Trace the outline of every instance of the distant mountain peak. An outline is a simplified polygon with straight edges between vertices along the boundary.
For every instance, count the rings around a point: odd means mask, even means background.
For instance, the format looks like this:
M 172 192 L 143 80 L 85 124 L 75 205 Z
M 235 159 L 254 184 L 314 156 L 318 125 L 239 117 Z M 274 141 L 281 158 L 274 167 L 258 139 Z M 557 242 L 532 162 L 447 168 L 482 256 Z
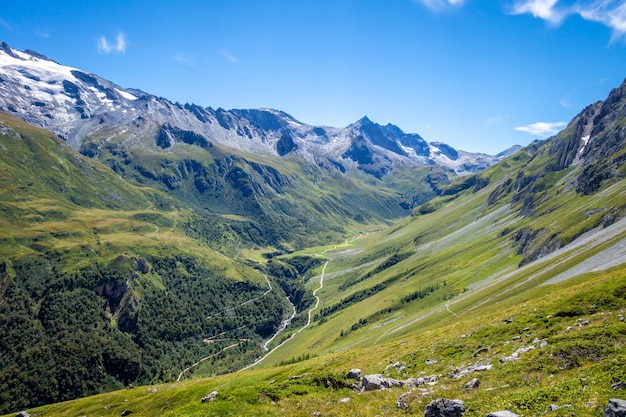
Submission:
M 377 124 L 373 122 L 372 122 L 366 114 L 365 116 L 364 116 L 358 120 L 355 124 L 365 125 L 366 124 Z
M 82 150 L 87 146 L 90 155 L 105 142 L 94 143 L 94 137 L 102 141 L 109 140 L 101 132 L 105 126 L 110 130 L 124 132 L 124 140 L 134 146 L 148 140 L 151 145 L 166 146 L 170 151 L 185 143 L 200 144 L 215 143 L 243 152 L 276 156 L 296 155 L 322 167 L 335 167 L 343 172 L 350 166 L 356 166 L 379 175 L 393 172 L 393 166 L 398 163 L 412 165 L 441 165 L 461 173 L 472 173 L 500 160 L 500 157 L 458 152 L 448 145 L 430 145 L 417 133 L 408 134 L 393 124 L 379 125 L 366 116 L 344 128 L 312 126 L 297 120 L 286 112 L 272 108 L 223 110 L 187 104 L 183 105 L 133 89 L 123 88 L 94 74 L 59 64 L 36 52 L 19 52 L 2 42 L 0 46 L 0 79 L 3 87 L 0 91 L 0 109 L 13 114 L 32 124 L 52 131 L 66 140 L 75 148 Z M 354 158 L 355 152 L 348 152 L 358 137 L 365 141 L 372 158 Z M 160 128 L 165 125 L 169 126 L 168 132 L 185 132 L 184 139 L 179 139 L 180 134 L 165 136 Z M 351 162 L 346 161 L 346 154 L 352 155 Z M 366 164 L 359 162 L 371 159 L 372 163 Z M 449 157 L 439 157 L 439 151 Z

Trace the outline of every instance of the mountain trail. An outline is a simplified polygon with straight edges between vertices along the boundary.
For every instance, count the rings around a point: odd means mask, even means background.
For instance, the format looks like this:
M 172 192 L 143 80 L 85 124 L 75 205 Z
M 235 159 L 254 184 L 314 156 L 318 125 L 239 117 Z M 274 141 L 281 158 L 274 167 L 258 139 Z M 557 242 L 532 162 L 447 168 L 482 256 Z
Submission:
M 218 317 L 223 314 L 229 311 L 231 311 L 244 305 L 248 304 L 257 300 L 270 293 L 273 289 L 273 288 L 270 281 L 266 275 L 264 275 L 264 279 L 265 279 L 268 285 L 268 290 L 267 290 L 262 294 L 258 296 L 252 298 L 235 306 L 226 309 L 220 312 L 219 312 L 212 316 L 207 316 L 207 319 Z
M 237 371 L 240 372 L 251 368 L 257 365 L 262 362 L 270 355 L 290 340 L 297 334 L 298 334 L 308 327 L 311 323 L 312 319 L 312 312 L 316 310 L 319 306 L 320 300 L 319 296 L 317 296 L 317 292 L 323 288 L 325 270 L 330 260 L 329 258 L 326 262 L 322 270 L 320 277 L 319 287 L 315 291 L 314 289 L 313 295 L 316 299 L 316 304 L 308 312 L 308 319 L 306 324 L 295 333 L 294 333 L 288 338 L 268 352 L 263 356 L 253 363 Z
M 245 340 L 247 340 L 248 339 L 243 339 L 238 342 L 230 345 L 215 353 L 201 359 L 200 360 L 181 371 L 177 379 L 177 382 L 181 382 L 180 381 L 184 375 L 186 373 L 191 369 L 197 366 L 203 362 L 211 358 L 220 354 L 225 351 L 233 348 L 239 345 Z
M 447 311 L 453 315 L 455 316 L 453 317 L 458 317 L 458 315 L 449 308 L 449 303 L 448 301 L 445 305 Z

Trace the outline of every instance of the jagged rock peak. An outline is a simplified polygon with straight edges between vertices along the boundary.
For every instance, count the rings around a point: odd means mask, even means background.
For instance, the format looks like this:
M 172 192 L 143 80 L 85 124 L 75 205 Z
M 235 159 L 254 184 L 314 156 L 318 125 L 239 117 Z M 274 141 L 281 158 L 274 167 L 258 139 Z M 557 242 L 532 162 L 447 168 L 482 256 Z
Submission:
M 344 128 L 313 126 L 301 122 L 283 111 L 269 108 L 223 110 L 189 104 L 182 105 L 135 89 L 121 87 L 94 74 L 59 64 L 38 53 L 16 51 L 3 41 L 0 45 L 0 79 L 4 88 L 0 91 L 0 110 L 7 111 L 34 125 L 48 129 L 68 141 L 71 146 L 93 156 L 101 144 L 93 142 L 93 137 L 107 139 L 103 131 L 124 132 L 123 140 L 136 146 L 143 141 L 173 150 L 184 143 L 205 147 L 210 143 L 223 145 L 234 150 L 260 155 L 301 157 L 321 167 L 332 166 L 345 173 L 350 167 L 360 169 L 378 176 L 393 172 L 395 164 L 412 165 L 440 165 L 463 174 L 475 172 L 498 161 L 499 157 L 457 151 L 445 144 L 429 145 L 418 133 L 407 134 L 393 124 L 379 125 L 366 116 Z M 368 158 L 356 154 L 354 146 L 358 137 L 366 142 L 357 145 L 359 151 L 368 151 Z M 366 160 L 370 166 L 364 168 L 360 160 Z M 165 132 L 161 126 L 168 126 Z

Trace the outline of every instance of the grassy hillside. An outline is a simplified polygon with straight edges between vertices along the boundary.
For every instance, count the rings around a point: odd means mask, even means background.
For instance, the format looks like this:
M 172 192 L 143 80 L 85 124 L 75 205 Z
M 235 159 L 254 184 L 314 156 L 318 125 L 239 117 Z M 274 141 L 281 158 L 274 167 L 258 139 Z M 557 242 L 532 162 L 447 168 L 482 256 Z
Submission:
M 157 190 L 129 184 L 106 167 L 74 152 L 64 142 L 42 130 L 34 128 L 3 114 L 0 118 L 0 172 L 2 177 L 0 208 L 0 410 L 4 412 L 21 407 L 73 398 L 122 387 L 128 383 L 175 380 L 181 371 L 199 360 L 235 343 L 237 348 L 212 362 L 212 373 L 234 369 L 260 351 L 259 342 L 275 331 L 290 307 L 278 285 L 268 292 L 268 282 L 261 271 L 227 257 L 216 250 L 229 249 L 234 236 L 243 240 L 225 219 L 200 217 L 186 209 L 175 199 Z M 192 232 L 196 224 L 203 224 L 201 240 Z
M 212 142 L 194 132 L 168 127 L 168 134 L 178 138 L 173 142 L 163 143 L 157 127 L 140 118 L 135 122 L 145 125 L 145 132 L 137 138 L 125 128 L 104 125 L 82 142 L 81 151 L 86 155 L 105 164 L 129 181 L 158 189 L 176 198 L 203 216 L 217 214 L 238 217 L 240 224 L 239 232 L 247 239 L 242 246 L 272 246 L 283 251 L 288 251 L 340 241 L 350 227 L 366 227 L 373 224 L 387 225 L 407 215 L 414 206 L 430 200 L 456 175 L 451 171 L 438 166 L 418 166 L 397 161 L 388 175 L 382 178 L 367 173 L 354 164 L 345 167 L 340 163 L 333 163 L 323 157 L 316 157 L 315 162 L 294 154 L 275 156 L 242 151 Z
M 493 299 L 505 299 L 539 286 L 555 277 L 574 275 L 609 264 L 621 252 L 620 245 L 626 236 L 622 219 L 626 203 L 626 182 L 609 183 L 595 195 L 579 194 L 570 184 L 573 174 L 571 170 L 549 174 L 550 186 L 545 188 L 544 195 L 536 195 L 532 212 L 523 214 L 529 205 L 517 197 L 524 190 L 513 186 L 514 180 L 535 161 L 529 151 L 525 151 L 480 174 L 477 179 L 467 178 L 461 181 L 483 184 L 469 187 L 462 182 L 453 185 L 441 196 L 415 209 L 413 216 L 382 232 L 369 234 L 334 248 L 330 247 L 317 250 L 317 255 L 329 261 L 325 269 L 324 287 L 317 292 L 322 302 L 313 314 L 313 324 L 278 351 L 276 356 L 267 358 L 268 363 L 279 363 L 287 358 L 296 358 L 305 352 L 311 355 L 371 345 L 423 330 L 447 316 L 471 311 Z M 311 291 L 319 286 L 320 266 L 307 285 Z
M 384 184 L 356 169 L 343 173 L 335 167 L 321 168 L 296 156 L 274 157 L 249 154 L 210 143 L 201 145 L 179 142 L 165 149 L 146 136 L 139 144 L 128 140 L 122 132 L 104 130 L 94 137 L 87 139 L 83 147 L 83 152 L 103 162 L 124 178 L 136 183 L 162 190 L 202 215 L 220 214 L 238 217 L 245 227 L 239 229 L 247 239 L 244 246 L 271 246 L 286 251 L 337 241 L 345 234 L 346 226 L 376 224 L 386 224 L 407 214 L 417 198 L 428 199 L 436 194 L 428 184 L 420 180 L 435 171 L 439 173 L 438 181 L 444 183 L 450 181 L 440 168 L 426 167 L 410 171 L 412 182 L 401 180 Z
M 196 415 L 209 416 L 300 416 L 321 415 L 344 416 L 355 415 L 422 414 L 427 403 L 436 398 L 456 398 L 465 401 L 466 416 L 481 416 L 493 411 L 507 409 L 522 415 L 541 415 L 553 404 L 563 408 L 549 414 L 559 416 L 592 416 L 601 414 L 609 398 L 620 397 L 621 391 L 612 390 L 611 385 L 626 378 L 624 371 L 626 328 L 623 318 L 626 301 L 626 270 L 622 267 L 601 273 L 585 274 L 573 279 L 533 290 L 477 308 L 472 314 L 449 315 L 418 333 L 411 333 L 390 342 L 365 349 L 359 348 L 324 355 L 293 364 L 165 385 L 143 386 L 59 404 L 50 405 L 28 410 L 32 414 L 40 413 L 47 416 L 86 415 L 117 416 L 124 412 L 139 416 L 159 415 L 170 416 Z M 385 391 L 359 392 L 351 388 L 352 381 L 345 378 L 347 371 L 359 367 L 364 374 L 381 373 L 394 378 L 427 377 L 431 382 L 412 390 L 405 387 L 396 387 Z M 467 390 L 463 386 L 476 376 L 481 381 L 478 388 Z M 202 403 L 201 398 L 214 391 L 218 393 L 214 401 Z M 407 408 L 397 408 L 397 401 L 401 395 Z M 492 367 L 482 371 L 470 371 L 480 365 Z M 517 359 L 506 360 L 516 353 Z

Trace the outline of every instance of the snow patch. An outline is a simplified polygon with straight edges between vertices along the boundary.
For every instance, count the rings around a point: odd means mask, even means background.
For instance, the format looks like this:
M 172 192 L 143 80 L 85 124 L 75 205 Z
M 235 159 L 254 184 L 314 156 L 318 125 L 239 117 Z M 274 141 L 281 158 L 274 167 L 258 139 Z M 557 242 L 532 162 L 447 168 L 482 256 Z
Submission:
M 115 90 L 123 97 L 128 100 L 135 101 L 133 100 L 137 100 L 137 97 L 129 93 L 122 90 L 116 88 Z
M 579 151 L 579 157 L 583 153 L 590 139 L 590 135 L 588 135 L 581 138 L 583 144 L 580 150 Z

